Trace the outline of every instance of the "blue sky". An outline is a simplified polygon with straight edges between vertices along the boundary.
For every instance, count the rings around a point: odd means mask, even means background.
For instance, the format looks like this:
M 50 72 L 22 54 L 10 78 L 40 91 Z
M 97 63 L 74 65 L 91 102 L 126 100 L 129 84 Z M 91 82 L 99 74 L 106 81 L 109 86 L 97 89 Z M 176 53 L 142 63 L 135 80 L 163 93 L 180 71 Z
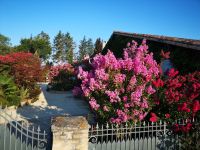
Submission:
M 153 34 L 196 39 L 200 39 L 200 0 L 0 0 L 0 33 L 11 38 L 11 43 L 15 45 L 19 44 L 21 38 L 29 38 L 31 34 L 34 36 L 43 31 L 48 33 L 52 39 L 58 32 L 60 30 L 65 33 L 68 32 L 72 35 L 77 43 L 82 39 L 84 35 L 93 39 L 94 42 L 97 37 L 103 38 L 106 42 L 108 40 L 113 31 L 118 31 Z

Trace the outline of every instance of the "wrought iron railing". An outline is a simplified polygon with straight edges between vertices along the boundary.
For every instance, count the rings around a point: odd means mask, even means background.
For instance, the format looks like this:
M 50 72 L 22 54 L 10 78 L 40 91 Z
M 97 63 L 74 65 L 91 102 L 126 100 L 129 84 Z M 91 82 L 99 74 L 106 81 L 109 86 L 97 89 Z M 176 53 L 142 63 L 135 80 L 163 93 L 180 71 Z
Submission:
M 119 150 L 117 149 L 124 150 L 149 150 L 172 149 L 176 150 L 179 149 L 180 145 L 178 138 L 179 138 L 179 135 L 172 131 L 168 124 L 165 122 L 160 121 L 159 123 L 155 123 L 147 122 L 136 123 L 132 125 L 125 124 L 123 125 L 119 125 L 109 124 L 103 125 L 95 124 L 97 125 L 92 125 L 89 130 L 89 150 Z M 179 120 L 175 122 L 179 124 L 180 125 L 184 125 L 187 123 L 196 123 L 198 122 L 193 119 L 191 120 Z
M 42 150 L 46 149 L 47 143 L 47 135 L 45 131 L 42 132 L 39 126 L 36 128 L 33 126 L 29 126 L 29 124 L 25 123 L 22 122 L 24 121 L 16 121 L 18 120 L 17 115 L 14 119 L 12 116 L 12 115 L 7 113 L 4 109 L 0 108 L 0 118 L 1 122 L 0 127 L 0 149 L 3 150 Z

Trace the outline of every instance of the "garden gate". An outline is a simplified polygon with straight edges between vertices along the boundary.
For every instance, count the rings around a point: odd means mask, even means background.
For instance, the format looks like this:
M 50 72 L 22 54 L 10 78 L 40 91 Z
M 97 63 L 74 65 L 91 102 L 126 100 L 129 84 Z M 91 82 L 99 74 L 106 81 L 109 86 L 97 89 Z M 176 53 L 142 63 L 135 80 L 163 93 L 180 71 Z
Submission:
M 180 149 L 179 136 L 168 129 L 168 125 L 164 122 L 156 123 L 148 123 L 144 122 L 140 124 L 130 125 L 122 125 L 120 126 L 111 124 L 110 126 L 109 124 L 102 126 L 96 125 L 91 127 L 89 131 L 89 150 L 165 150 L 167 149 L 172 150 L 176 150 Z M 186 123 L 184 122 L 179 122 L 179 124 L 183 125 Z
M 0 108 L 0 150 L 46 150 L 47 144 L 47 135 L 44 130 L 43 132 L 42 132 L 39 127 L 35 129 L 22 121 L 17 121 L 17 118 L 14 118 L 9 114 L 4 111 L 4 109 Z

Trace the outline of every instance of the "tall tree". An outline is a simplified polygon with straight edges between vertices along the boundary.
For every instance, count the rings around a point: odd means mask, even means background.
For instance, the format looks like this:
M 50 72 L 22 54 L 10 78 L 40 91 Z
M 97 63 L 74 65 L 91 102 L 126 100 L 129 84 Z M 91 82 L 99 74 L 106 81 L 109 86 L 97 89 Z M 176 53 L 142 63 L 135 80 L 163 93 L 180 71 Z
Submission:
M 101 52 L 103 48 L 103 40 L 100 39 L 102 38 L 97 38 L 94 46 L 95 47 L 94 50 L 95 55 L 96 54 L 101 53 Z
M 81 61 L 87 53 L 87 41 L 85 35 L 81 41 L 80 40 L 79 51 L 79 58 L 78 56 L 79 61 Z
M 21 39 L 20 44 L 20 45 L 15 48 L 18 51 L 24 51 L 29 52 L 34 54 L 38 54 L 39 57 L 44 61 L 45 61 L 50 57 L 51 51 L 52 50 L 49 36 L 46 32 L 45 34 L 43 31 L 41 33 L 34 37 L 27 38 Z
M 40 32 L 42 33 L 39 33 L 36 37 L 36 38 L 45 40 L 46 41 L 50 42 L 50 38 L 48 34 L 43 31 Z
M 87 53 L 90 57 L 94 52 L 94 46 L 93 42 L 91 38 L 90 37 L 87 41 Z
M 54 42 L 54 52 L 55 50 L 53 58 L 55 62 L 65 61 L 65 42 L 64 38 L 65 40 L 65 36 L 60 30 L 56 36 L 55 35 Z
M 41 33 L 36 36 L 34 40 L 35 40 L 34 45 L 34 46 L 36 49 L 40 57 L 44 59 L 45 60 L 46 60 L 50 57 L 52 50 L 51 44 L 50 42 L 50 38 L 48 34 L 42 31 Z
M 67 32 L 65 35 L 65 45 L 66 59 L 68 63 L 72 64 L 73 62 L 74 55 L 75 43 L 73 40 L 73 37 L 71 37 L 70 33 Z
M 87 55 L 91 56 L 93 54 L 94 50 L 94 46 L 91 38 L 90 38 L 87 40 L 85 36 L 84 36 L 82 40 L 80 41 L 79 50 L 79 57 L 78 58 L 80 62 L 86 55 Z
M 61 62 L 59 61 L 65 62 L 67 61 L 68 63 L 72 63 L 73 61 L 74 52 L 73 52 L 75 48 L 75 42 L 73 41 L 73 37 L 68 32 L 65 34 L 60 31 L 59 31 L 57 35 L 55 36 L 54 41 L 54 48 L 55 52 L 53 58 L 55 62 Z
M 1 34 L 0 35 L 0 54 L 4 55 L 5 54 L 9 53 L 11 49 L 10 39 L 8 37 Z

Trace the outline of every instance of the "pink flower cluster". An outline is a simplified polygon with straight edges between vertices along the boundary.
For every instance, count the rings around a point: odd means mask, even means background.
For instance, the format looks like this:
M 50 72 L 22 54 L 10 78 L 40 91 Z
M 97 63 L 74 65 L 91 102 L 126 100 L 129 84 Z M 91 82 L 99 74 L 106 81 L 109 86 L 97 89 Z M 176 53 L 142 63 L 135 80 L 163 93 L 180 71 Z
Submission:
M 50 83 L 52 81 L 54 77 L 58 76 L 61 70 L 62 70 L 72 73 L 74 72 L 74 69 L 72 65 L 67 63 L 66 64 L 53 66 L 50 68 L 49 77 Z
M 118 60 L 109 49 L 106 55 L 97 54 L 93 59 L 92 64 L 93 69 L 89 71 L 85 71 L 80 66 L 79 69 L 78 78 L 82 80 L 81 89 L 82 87 L 83 94 L 89 101 L 90 107 L 96 112 L 100 120 L 108 121 L 119 124 L 125 122 L 130 121 L 134 122 L 142 120 L 144 118 L 151 108 L 151 103 L 152 99 L 151 96 L 155 91 L 151 85 L 151 82 L 155 80 L 159 73 L 159 68 L 156 62 L 153 58 L 153 54 L 148 52 L 148 48 L 145 39 L 139 47 L 135 41 L 128 43 L 128 47 L 124 49 L 124 57 Z

